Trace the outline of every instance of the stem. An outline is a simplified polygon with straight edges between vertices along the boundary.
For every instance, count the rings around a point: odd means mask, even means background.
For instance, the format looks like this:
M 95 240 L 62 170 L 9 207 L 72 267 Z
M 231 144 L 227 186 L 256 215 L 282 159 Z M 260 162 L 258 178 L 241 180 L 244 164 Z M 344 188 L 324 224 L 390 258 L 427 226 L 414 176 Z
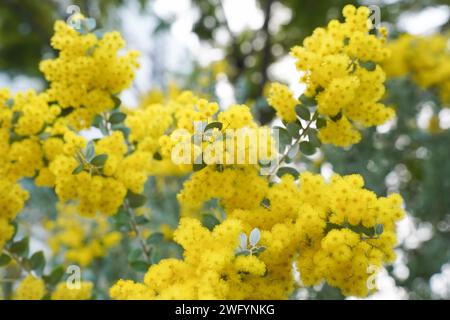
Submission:
M 287 157 L 290 152 L 295 145 L 298 144 L 305 135 L 313 122 L 317 119 L 318 114 L 316 110 L 311 119 L 305 128 L 302 128 L 302 131 L 299 137 L 295 140 L 293 144 L 291 144 L 287 150 L 283 155 L 280 160 L 272 171 L 266 178 L 270 181 L 274 174 L 278 171 L 279 167 L 283 164 Z
M 142 235 L 137 224 L 136 220 L 131 208 L 129 206 L 127 202 L 125 200 L 124 207 L 130 218 L 130 226 L 135 233 L 137 238 L 138 238 L 140 246 L 141 246 L 145 256 L 146 256 L 147 262 L 151 263 L 151 258 L 152 248 L 149 248 L 142 237 Z

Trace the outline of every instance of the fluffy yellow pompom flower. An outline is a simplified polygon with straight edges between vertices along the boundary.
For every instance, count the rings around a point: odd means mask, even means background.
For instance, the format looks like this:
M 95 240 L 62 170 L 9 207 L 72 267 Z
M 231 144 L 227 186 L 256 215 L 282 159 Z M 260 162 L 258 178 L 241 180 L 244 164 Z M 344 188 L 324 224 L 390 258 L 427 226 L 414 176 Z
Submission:
M 144 284 L 139 284 L 121 280 L 111 288 L 110 293 L 114 299 L 133 299 L 137 298 L 158 299 L 237 299 L 250 296 L 252 289 L 256 289 L 256 284 L 252 284 L 253 279 L 263 277 L 266 271 L 264 263 L 255 255 L 235 257 L 235 250 L 238 245 L 238 237 L 243 228 L 239 221 L 228 219 L 218 226 L 211 232 L 202 226 L 197 219 L 183 218 L 174 236 L 175 241 L 184 247 L 184 260 L 166 259 L 151 267 L 145 275 Z
M 14 294 L 14 300 L 40 300 L 44 297 L 46 292 L 45 287 L 43 280 L 36 278 L 30 274 L 20 283 Z
M 422 36 L 402 35 L 397 39 L 388 44 L 389 48 L 396 54 L 383 63 L 383 67 L 386 71 L 389 77 L 398 77 L 410 74 L 413 81 L 423 88 L 436 88 L 443 103 L 448 105 L 450 102 L 450 53 L 448 49 L 448 43 L 449 39 L 448 35 L 437 34 L 430 36 Z
M 269 88 L 267 101 L 277 112 L 277 116 L 283 120 L 290 122 L 295 121 L 296 117 L 295 106 L 300 103 L 294 98 L 293 94 L 286 85 L 278 83 L 272 83 Z
M 51 295 L 51 300 L 89 300 L 92 296 L 92 292 L 93 284 L 90 282 L 81 282 L 79 288 L 69 288 L 65 282 L 58 284 L 55 289 Z
M 109 215 L 114 215 L 123 202 L 128 190 L 137 193 L 142 193 L 149 168 L 151 153 L 137 150 L 128 155 L 128 147 L 122 132 L 114 131 L 109 135 L 95 142 L 94 147 L 97 156 L 102 155 L 104 160 L 100 163 L 87 163 L 86 141 L 80 136 L 68 131 L 64 136 L 63 152 L 49 164 L 49 168 L 55 179 L 55 189 L 57 194 L 62 201 L 73 199 L 79 200 L 78 208 L 81 214 L 88 216 L 94 216 L 97 211 Z M 79 167 L 81 162 L 83 166 Z
M 296 60 L 296 68 L 305 73 L 301 80 L 307 84 L 305 96 L 316 99 L 318 113 L 327 119 L 325 128 L 320 129 L 322 141 L 344 147 L 359 142 L 361 136 L 355 132 L 353 122 L 366 127 L 382 124 L 395 115 L 394 111 L 379 102 L 385 91 L 384 83 L 385 75 L 379 64 L 389 57 L 390 51 L 384 45 L 385 35 L 380 38 L 369 33 L 371 25 L 369 18 L 370 12 L 367 7 L 356 8 L 350 4 L 343 9 L 345 22 L 331 20 L 326 28 L 317 28 L 312 35 L 303 40 L 303 46 L 296 46 L 291 49 L 291 54 Z
M 197 219 L 183 218 L 179 227 L 175 232 L 173 239 L 185 248 L 183 261 L 166 259 L 151 267 L 145 277 L 144 284 L 119 281 L 111 290 L 111 295 L 117 299 L 147 298 L 148 299 L 285 299 L 291 294 L 295 284 L 293 265 L 296 261 L 302 285 L 311 286 L 324 281 L 340 289 L 345 295 L 366 296 L 372 288 L 366 284 L 375 269 L 396 259 L 393 249 L 396 243 L 395 223 L 404 216 L 401 197 L 397 195 L 379 198 L 372 192 L 363 188 L 364 182 L 360 175 L 352 175 L 343 177 L 336 175 L 328 183 L 319 175 L 305 173 L 301 175 L 300 188 L 291 175 L 284 175 L 280 183 L 270 186 L 265 179 L 250 185 L 249 190 L 260 184 L 262 192 L 236 198 L 230 203 L 225 202 L 228 187 L 226 177 L 232 169 L 224 170 L 222 179 L 218 177 L 213 181 L 222 181 L 220 185 L 224 190 L 223 194 L 214 190 L 213 185 L 206 182 L 203 195 L 196 199 L 193 190 L 203 190 L 200 186 L 192 189 L 191 183 L 200 177 L 201 172 L 209 172 L 207 168 L 194 175 L 181 192 L 182 203 L 187 200 L 200 203 L 217 197 L 223 204 L 227 218 L 210 232 Z M 233 179 L 237 194 L 242 184 Z M 239 255 L 240 250 L 247 250 L 248 255 Z M 252 177 L 249 171 L 245 177 Z M 265 198 L 266 205 L 260 205 Z M 246 234 L 250 235 L 248 245 Z
M 66 261 L 70 262 L 74 262 L 83 267 L 90 265 L 95 259 L 105 256 L 108 252 L 108 250 L 116 246 L 120 243 L 122 236 L 120 232 L 111 230 L 107 217 L 98 214 L 88 219 L 79 216 L 76 206 L 58 204 L 58 213 L 56 221 L 46 221 L 47 230 L 51 233 L 48 241 L 51 248 L 56 255 L 64 248 L 64 256 Z
M 23 208 L 26 200 L 28 199 L 28 193 L 20 187 L 20 185 L 13 183 L 4 177 L 0 177 L 0 251 L 5 244 L 12 236 L 14 232 L 14 227 L 10 223 Z
M 50 82 L 50 87 L 47 92 L 51 100 L 57 102 L 64 110 L 69 111 L 68 119 L 75 128 L 80 129 L 89 127 L 95 115 L 104 112 L 113 108 L 115 104 L 111 95 L 116 94 L 129 87 L 134 78 L 134 73 L 138 65 L 137 59 L 139 55 L 137 51 L 129 51 L 122 55 L 118 55 L 119 51 L 124 48 L 125 42 L 118 32 L 107 32 L 100 39 L 92 33 L 81 34 L 63 21 L 57 21 L 54 28 L 55 33 L 51 40 L 52 47 L 59 51 L 58 58 L 42 61 L 39 69 L 44 73 L 45 78 Z

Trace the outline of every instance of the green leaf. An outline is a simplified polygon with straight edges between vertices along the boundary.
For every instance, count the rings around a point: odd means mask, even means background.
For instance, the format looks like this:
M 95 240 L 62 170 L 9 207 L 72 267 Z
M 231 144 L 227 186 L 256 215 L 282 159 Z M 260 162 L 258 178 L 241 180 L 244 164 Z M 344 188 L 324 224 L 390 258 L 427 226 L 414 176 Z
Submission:
M 43 251 L 40 251 L 33 254 L 30 259 L 31 267 L 31 268 L 39 274 L 42 274 L 42 272 L 45 266 L 46 262 L 46 260 Z
M 14 111 L 12 117 L 11 122 L 12 124 L 16 124 L 21 116 L 23 115 L 23 113 L 19 111 Z
M 80 173 L 84 170 L 84 166 L 85 165 L 81 164 L 79 166 L 75 168 L 72 172 L 72 175 L 76 175 Z
M 266 247 L 262 246 L 260 247 L 258 247 L 252 250 L 252 254 L 257 255 L 265 251 L 266 249 Z
M 236 253 L 236 256 L 249 256 L 251 252 L 250 250 L 246 249 L 245 250 L 241 250 Z
M 333 116 L 330 116 L 330 119 L 335 122 L 340 120 L 342 117 L 342 111 L 338 111 L 340 112 Z
M 220 122 L 213 122 L 208 124 L 207 124 L 204 130 L 205 134 L 208 131 L 213 129 L 216 128 L 219 130 L 222 130 L 223 124 Z
M 317 104 L 315 98 L 311 97 L 307 97 L 306 95 L 302 94 L 299 98 L 299 100 L 303 106 L 310 107 L 316 106 Z
M 280 127 L 274 127 L 274 130 L 277 130 L 278 134 L 278 148 L 280 153 L 283 153 L 287 145 L 288 145 L 292 142 L 292 138 L 288 131 L 284 128 Z
M 85 153 L 86 158 L 89 162 L 95 155 L 95 145 L 93 140 L 92 140 L 88 142 Z
M 220 222 L 214 215 L 210 214 L 203 214 L 202 219 L 202 224 L 211 231 L 213 230 L 216 225 L 220 224 Z
M 13 108 L 12 107 L 14 104 L 14 100 L 12 98 L 8 99 L 5 103 L 5 106 L 9 108 Z
M 49 275 L 43 276 L 43 280 L 48 284 L 51 286 L 54 286 L 60 282 L 63 277 L 65 273 L 64 267 L 63 266 L 59 266 L 54 269 L 53 270 Z
M 246 250 L 248 245 L 247 237 L 245 233 L 241 233 L 239 236 L 239 246 L 241 250 Z
M 8 265 L 11 260 L 10 256 L 6 254 L 1 254 L 0 257 L 0 267 L 2 267 Z
M 139 259 L 142 255 L 143 254 L 143 250 L 139 248 L 134 248 L 130 253 L 128 257 L 129 262 L 138 261 Z
M 128 201 L 131 208 L 138 208 L 144 206 L 144 205 L 147 201 L 147 199 L 144 195 L 133 193 L 132 191 L 128 191 L 127 198 Z
M 13 242 L 10 248 L 10 252 L 19 256 L 23 257 L 27 255 L 28 254 L 29 246 L 29 239 L 30 238 L 26 237 L 14 243 Z
M 103 135 L 107 136 L 109 133 L 108 128 L 107 128 L 105 123 L 102 121 L 99 126 L 99 129 Z
M 119 131 L 121 131 L 126 139 L 128 139 L 129 134 L 131 133 L 131 129 L 127 127 L 123 126 L 123 124 L 117 124 L 119 125 L 114 125 L 112 126 L 112 130 Z
M 129 227 L 130 217 L 130 216 L 122 207 L 118 212 L 113 218 L 115 223 L 118 227 L 125 226 Z
M 369 71 L 373 71 L 375 70 L 377 65 L 376 64 L 375 62 L 371 61 L 359 61 L 359 65 L 363 68 Z
M 97 167 L 103 167 L 106 162 L 108 158 L 108 155 L 106 154 L 100 154 L 96 156 L 90 161 L 90 165 L 91 164 Z
M 141 225 L 146 224 L 150 222 L 151 221 L 144 216 L 142 215 L 139 216 L 137 216 L 135 220 L 138 225 Z
M 322 118 L 318 118 L 316 122 L 316 126 L 319 130 L 320 129 L 326 126 L 326 120 Z
M 151 263 L 154 264 L 155 264 L 159 263 L 162 259 L 163 257 L 161 251 L 156 249 L 155 247 L 152 251 L 151 259 Z
M 270 208 L 270 204 L 271 204 L 269 199 L 265 198 L 261 201 L 261 206 L 263 206 L 263 207 L 268 209 Z
M 99 128 L 101 124 L 103 121 L 103 117 L 100 115 L 96 115 L 93 120 L 92 122 L 92 126 L 97 127 L 95 128 Z
M 162 243 L 164 239 L 164 235 L 162 233 L 158 232 L 156 233 L 154 233 L 149 236 L 146 241 L 148 245 L 149 244 L 154 245 Z
M 111 98 L 113 101 L 114 105 L 113 109 L 116 109 L 120 107 L 122 103 L 120 98 L 114 95 L 112 95 Z
M 277 176 L 281 178 L 283 175 L 288 174 L 292 175 L 295 179 L 298 179 L 299 175 L 299 173 L 295 168 L 291 167 L 283 167 L 279 168 L 276 174 Z
M 130 265 L 136 272 L 140 272 L 143 273 L 147 272 L 149 268 L 149 264 L 147 262 L 143 261 L 134 261 L 130 263 Z
M 199 162 L 197 159 L 193 165 L 193 171 L 195 172 L 199 171 L 203 169 L 207 166 L 205 162 L 204 164 L 203 158 L 201 162 L 202 163 L 197 163 Z
M 159 152 L 155 152 L 157 153 L 154 153 L 153 158 L 154 159 L 159 161 L 162 160 L 162 156 L 161 155 Z
M 127 115 L 124 113 L 120 112 L 116 112 L 116 113 L 111 114 L 109 118 L 109 122 L 112 124 L 117 124 L 121 123 L 126 119 Z
M 300 130 L 301 128 L 299 124 L 295 122 L 290 122 L 292 123 L 288 123 L 286 128 L 289 133 L 293 138 L 298 139 L 300 136 Z
M 296 114 L 302 119 L 308 121 L 311 119 L 311 115 L 309 110 L 307 106 L 297 105 L 295 108 Z
M 304 141 L 300 143 L 300 150 L 303 154 L 307 155 L 311 155 L 315 153 L 316 152 L 316 148 L 309 142 L 308 141 Z
M 376 235 L 380 235 L 384 232 L 384 228 L 383 224 L 377 224 L 375 227 L 375 233 Z
M 254 228 L 251 232 L 250 234 L 249 241 L 251 246 L 256 246 L 258 242 L 259 242 L 261 237 L 261 233 L 259 229 L 258 228 Z
M 317 131 L 313 129 L 310 129 L 308 133 L 308 136 L 310 144 L 314 147 L 319 147 L 321 146 L 321 142 L 319 138 L 317 136 Z
M 271 166 L 272 165 L 272 161 L 270 160 L 263 160 L 262 159 L 258 160 L 259 167 L 260 166 L 264 168 L 267 168 Z

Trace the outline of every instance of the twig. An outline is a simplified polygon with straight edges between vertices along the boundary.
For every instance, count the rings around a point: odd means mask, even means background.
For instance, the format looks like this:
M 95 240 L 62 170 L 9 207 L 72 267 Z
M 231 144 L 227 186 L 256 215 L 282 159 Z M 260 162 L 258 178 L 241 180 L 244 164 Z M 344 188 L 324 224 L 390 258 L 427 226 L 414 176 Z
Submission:
M 129 206 L 127 202 L 125 200 L 124 207 L 130 218 L 130 226 L 135 233 L 139 241 L 139 243 L 149 263 L 151 262 L 151 258 L 152 248 L 149 248 L 142 237 L 142 235 L 140 231 L 134 215 L 131 208 Z
M 276 166 L 272 171 L 266 178 L 270 181 L 273 176 L 278 170 L 279 168 L 284 162 L 288 156 L 293 147 L 298 144 L 305 135 L 313 122 L 317 119 L 318 114 L 316 110 L 311 119 L 305 128 L 302 128 L 302 132 L 298 138 L 296 139 L 294 143 L 290 145 L 288 149 L 285 152 Z

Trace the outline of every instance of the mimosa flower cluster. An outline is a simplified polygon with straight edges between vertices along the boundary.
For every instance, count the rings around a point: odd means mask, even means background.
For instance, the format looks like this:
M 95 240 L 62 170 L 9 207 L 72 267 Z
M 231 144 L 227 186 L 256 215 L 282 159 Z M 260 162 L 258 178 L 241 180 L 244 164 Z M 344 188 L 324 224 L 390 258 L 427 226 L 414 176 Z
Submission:
M 110 249 L 118 245 L 122 238 L 122 233 L 112 230 L 107 218 L 103 215 L 96 215 L 95 217 L 86 219 L 80 216 L 74 205 L 58 205 L 58 213 L 56 221 L 50 220 L 46 221 L 45 226 L 51 235 L 47 242 L 55 255 L 60 252 L 64 252 L 64 261 L 71 263 L 75 263 L 82 267 L 89 266 L 94 260 L 105 256 Z
M 82 281 L 80 289 L 70 289 L 64 281 L 61 269 L 49 267 L 58 260 L 88 268 L 118 246 L 125 251 L 130 265 L 124 266 L 123 277 L 127 279 L 130 269 L 145 274 L 143 281 L 115 279 L 109 295 L 115 299 L 287 299 L 299 286 L 311 286 L 325 282 L 339 289 L 344 295 L 364 296 L 371 292 L 367 282 L 373 270 L 393 261 L 396 242 L 395 223 L 404 216 L 401 197 L 396 194 L 381 198 L 365 188 L 361 175 L 334 176 L 328 181 L 321 176 L 295 170 L 298 153 L 310 153 L 321 146 L 313 122 L 326 119 L 318 134 L 320 141 L 346 147 L 359 141 L 360 134 L 356 127 L 382 124 L 395 113 L 380 103 L 384 90 L 384 73 L 379 64 L 390 55 L 383 38 L 369 34 L 368 8 L 348 6 L 344 9 L 345 22 L 331 21 L 327 28 L 319 28 L 298 47 L 291 49 L 308 88 L 302 99 L 297 100 L 285 85 L 274 83 L 269 89 L 269 101 L 286 127 L 283 132 L 285 140 L 277 149 L 269 127 L 259 125 L 246 104 L 234 104 L 223 110 L 207 96 L 171 86 L 167 95 L 154 89 L 136 109 L 122 107 L 118 94 L 131 85 L 138 64 L 136 51 L 124 51 L 125 42 L 117 31 L 101 35 L 77 30 L 62 21 L 57 22 L 51 44 L 58 52 L 57 58 L 43 61 L 40 67 L 49 83 L 49 89 L 41 93 L 27 91 L 11 96 L 7 90 L 0 90 L 0 244 L 2 265 L 20 270 L 11 299 L 91 299 L 94 290 L 93 283 Z M 19 186 L 22 178 L 34 181 L 37 187 L 50 187 L 58 199 L 56 217 L 50 215 L 42 222 L 49 234 L 48 245 L 52 251 L 51 260 L 47 261 L 44 252 L 29 253 L 28 237 L 18 241 L 13 226 L 16 216 L 23 208 L 29 195 Z M 149 214 L 154 208 L 147 207 L 146 183 L 152 175 L 157 198 L 166 196 L 158 188 L 158 184 L 170 177 L 178 177 L 172 195 L 178 202 L 175 207 L 158 206 L 158 216 L 181 212 L 178 227 L 160 224 Z M 255 140 L 223 135 L 229 130 L 248 130 L 263 133 Z M 89 142 L 79 130 L 97 127 L 102 134 Z M 279 156 L 282 158 L 268 175 L 262 176 L 260 169 Z M 176 163 L 179 148 L 190 151 L 188 163 Z M 308 99 L 316 102 L 317 110 L 312 117 L 309 109 L 299 109 Z M 182 259 L 174 259 L 169 245 L 184 249 Z M 225 70 L 222 63 L 211 67 L 214 78 Z M 208 224 L 204 219 L 206 211 L 213 213 Z M 298 147 L 294 155 L 291 148 L 298 142 Z M 298 117 L 309 123 L 304 128 Z M 184 181 L 178 176 L 189 175 Z M 289 159 L 293 166 L 285 166 Z
M 128 190 L 140 194 L 143 190 L 147 175 L 146 175 L 151 154 L 137 151 L 128 155 L 128 147 L 122 132 L 116 130 L 109 136 L 104 137 L 93 144 L 93 148 L 97 155 L 104 155 L 104 161 L 96 162 L 94 157 L 91 163 L 85 163 L 89 158 L 86 141 L 69 130 L 64 136 L 64 143 L 60 154 L 50 163 L 49 168 L 55 179 L 55 190 L 58 196 L 62 201 L 79 200 L 78 211 L 85 216 L 94 216 L 98 211 L 108 215 L 114 215 L 123 202 Z M 81 164 L 86 164 L 80 172 L 74 172 Z
M 444 104 L 448 105 L 450 102 L 450 51 L 448 47 L 449 36 L 439 34 L 428 36 L 416 36 L 404 34 L 397 39 L 390 42 L 388 46 L 395 54 L 383 63 L 383 67 L 389 77 L 393 78 L 410 75 L 413 81 L 419 86 L 425 89 L 430 88 L 435 88 Z
M 226 178 L 234 170 L 230 169 L 218 174 L 223 175 L 220 187 L 210 191 L 212 185 L 206 182 L 196 184 L 196 189 L 202 194 L 223 201 L 227 218 L 211 232 L 200 224 L 197 219 L 183 218 L 174 238 L 185 250 L 183 261 L 169 259 L 151 267 L 145 277 L 144 284 L 121 280 L 111 290 L 111 297 L 120 299 L 286 299 L 296 285 L 293 275 L 293 265 L 296 261 L 302 285 L 311 286 L 326 280 L 330 285 L 340 288 L 344 295 L 364 296 L 368 294 L 367 281 L 370 275 L 370 266 L 381 267 L 383 263 L 391 262 L 396 258 L 393 249 L 396 243 L 395 222 L 403 217 L 402 200 L 398 195 L 378 198 L 373 192 L 363 189 L 363 179 L 357 175 L 343 177 L 335 175 L 328 184 L 321 176 L 306 173 L 301 176 L 299 188 L 291 175 L 285 175 L 280 183 L 270 186 L 266 180 L 259 180 L 256 170 L 244 173 L 249 191 L 260 186 L 253 194 L 242 191 L 240 181 Z M 260 253 L 241 256 L 236 252 L 241 234 L 250 234 L 254 227 L 261 231 L 261 240 L 257 243 L 266 249 Z M 192 190 L 192 184 L 208 175 L 206 170 L 194 174 L 181 194 L 181 203 L 197 201 L 202 202 L 209 200 L 206 196 L 192 199 L 188 190 Z M 269 206 L 260 206 L 264 199 L 268 200 Z
M 324 28 L 317 28 L 312 35 L 304 39 L 302 46 L 296 46 L 291 49 L 291 54 L 296 60 L 296 68 L 303 73 L 301 80 L 307 86 L 304 96 L 309 100 L 313 99 L 319 114 L 326 119 L 326 125 L 319 130 L 319 137 L 322 142 L 344 147 L 357 143 L 361 138 L 358 127 L 368 127 L 382 124 L 394 116 L 394 110 L 383 105 L 380 101 L 385 91 L 384 83 L 385 75 L 379 64 L 390 56 L 390 51 L 385 45 L 386 30 L 380 28 L 381 38 L 369 33 L 372 25 L 369 19 L 370 12 L 367 7 L 356 8 L 349 4 L 343 10 L 345 22 L 333 20 Z M 287 87 L 279 84 L 273 84 L 269 92 L 269 103 L 275 108 L 282 119 L 288 122 L 296 119 L 293 114 L 295 106 L 303 101 L 296 102 L 292 94 Z
M 69 113 L 68 118 L 71 125 L 78 129 L 86 128 L 90 126 L 93 119 L 96 115 L 114 108 L 114 101 L 111 96 L 120 92 L 130 86 L 134 76 L 135 69 L 139 66 L 137 60 L 139 55 L 137 51 L 129 51 L 119 57 L 118 52 L 125 47 L 125 43 L 119 32 L 107 32 L 100 38 L 93 33 L 82 34 L 64 22 L 59 20 L 55 25 L 55 33 L 51 41 L 51 46 L 60 52 L 57 58 L 46 60 L 41 63 L 40 68 L 46 78 L 50 83 L 50 87 L 47 93 L 52 101 L 56 101 L 61 108 Z
M 15 292 L 14 297 L 15 300 L 40 300 L 44 298 L 48 295 L 45 285 L 44 281 L 30 274 L 21 282 Z M 91 298 L 92 294 L 93 284 L 90 282 L 83 282 L 79 284 L 81 286 L 78 288 L 69 288 L 65 282 L 63 282 L 58 284 L 56 288 L 53 292 L 49 297 L 52 300 L 87 300 Z

